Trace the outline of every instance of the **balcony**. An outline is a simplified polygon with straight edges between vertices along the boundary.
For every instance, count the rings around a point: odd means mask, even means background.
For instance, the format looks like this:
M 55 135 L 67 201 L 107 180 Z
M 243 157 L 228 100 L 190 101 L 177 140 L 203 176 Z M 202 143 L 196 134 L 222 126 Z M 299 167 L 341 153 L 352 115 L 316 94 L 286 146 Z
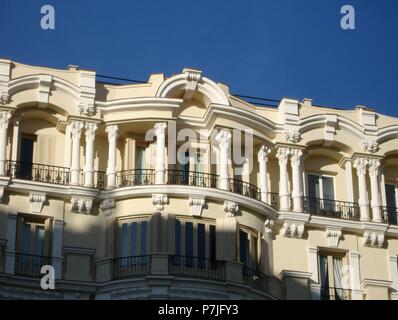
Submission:
M 320 288 L 321 292 L 321 297 L 320 295 L 321 300 L 351 300 L 351 291 L 350 289 L 346 289 L 331 287 L 322 287 Z
M 360 220 L 359 205 L 355 203 L 333 200 L 316 198 L 307 197 L 303 197 L 303 206 L 304 212 L 315 216 L 319 216 L 324 217 L 345 220 L 358 221 Z
M 243 269 L 243 281 L 245 285 L 252 287 L 252 288 L 257 290 L 268 294 L 269 292 L 269 276 L 266 275 L 256 270 L 244 266 Z
M 398 208 L 394 207 L 390 207 L 384 206 L 382 208 L 381 206 L 383 222 L 392 225 L 398 225 Z
M 135 169 L 131 170 L 126 170 L 117 172 L 117 185 L 120 187 L 127 187 L 143 185 L 150 185 L 154 184 L 155 180 L 155 171 L 151 169 Z
M 201 187 L 214 188 L 218 187 L 219 176 L 214 174 L 205 173 L 192 171 L 174 170 L 167 170 L 167 184 L 172 185 L 185 185 Z
M 122 257 L 114 259 L 114 279 L 120 279 L 140 277 L 150 274 L 151 259 L 151 255 L 141 255 L 143 256 L 138 256 Z
M 40 278 L 44 275 L 40 273 L 42 266 L 47 265 L 52 265 L 52 258 L 48 256 L 35 255 L 19 253 L 15 253 L 15 274 L 21 276 L 35 278 Z

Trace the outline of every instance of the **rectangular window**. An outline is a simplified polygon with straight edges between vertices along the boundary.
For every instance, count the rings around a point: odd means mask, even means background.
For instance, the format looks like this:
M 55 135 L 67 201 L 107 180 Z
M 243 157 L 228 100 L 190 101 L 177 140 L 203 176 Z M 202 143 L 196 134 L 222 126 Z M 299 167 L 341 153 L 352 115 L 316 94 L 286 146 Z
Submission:
M 245 232 L 241 230 L 239 232 L 240 257 L 240 262 L 242 262 L 245 266 L 249 266 L 249 248 L 248 233 Z
M 386 195 L 386 201 L 387 209 L 385 213 L 383 214 L 388 215 L 388 220 L 390 224 L 397 224 L 398 220 L 397 213 L 398 215 L 397 209 L 398 189 L 396 185 L 391 184 L 387 184 L 385 185 Z
M 205 262 L 204 258 L 206 257 L 206 248 L 205 229 L 205 225 L 200 223 L 197 225 L 198 233 L 197 240 L 198 260 L 198 267 L 203 268 L 205 267 Z
M 321 288 L 321 300 L 350 300 L 350 295 L 347 285 L 348 280 L 347 277 L 348 276 L 344 271 L 345 260 L 344 256 L 339 255 L 337 256 L 322 254 L 319 257 L 319 276 Z
M 193 223 L 191 222 L 186 222 L 185 225 L 185 250 L 186 262 L 186 266 L 192 266 L 193 264 Z
M 20 165 L 19 170 L 18 172 L 18 167 L 16 173 L 19 178 L 31 180 L 32 178 L 32 173 L 33 165 L 32 167 L 33 159 L 34 141 L 35 141 L 33 137 L 26 137 L 22 136 L 20 150 Z

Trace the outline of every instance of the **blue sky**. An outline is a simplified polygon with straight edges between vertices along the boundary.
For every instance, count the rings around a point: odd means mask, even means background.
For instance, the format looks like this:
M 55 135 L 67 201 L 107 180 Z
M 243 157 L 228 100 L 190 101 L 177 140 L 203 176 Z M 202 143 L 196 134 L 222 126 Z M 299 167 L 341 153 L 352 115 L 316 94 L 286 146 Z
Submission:
M 398 116 L 398 107 L 395 97 L 398 87 L 398 0 L 375 1 L 371 0 L 252 0 L 238 1 L 216 0 L 152 0 L 148 1 L 122 0 L 105 1 L 85 0 L 40 1 L 32 0 L 2 0 L 0 15 L 0 56 L 28 64 L 65 68 L 70 64 L 94 70 L 98 73 L 141 80 L 147 80 L 150 73 L 176 74 L 186 67 L 200 67 L 206 76 L 216 81 L 229 84 L 233 93 L 278 99 L 289 97 L 300 99 L 307 97 L 313 98 L 315 104 L 352 109 L 359 104 L 374 108 L 381 113 Z M 347 30 L 340 29 L 340 8 L 347 3 L 355 7 L 356 13 L 356 30 Z M 40 7 L 47 4 L 55 7 L 56 29 L 44 31 L 40 27 Z

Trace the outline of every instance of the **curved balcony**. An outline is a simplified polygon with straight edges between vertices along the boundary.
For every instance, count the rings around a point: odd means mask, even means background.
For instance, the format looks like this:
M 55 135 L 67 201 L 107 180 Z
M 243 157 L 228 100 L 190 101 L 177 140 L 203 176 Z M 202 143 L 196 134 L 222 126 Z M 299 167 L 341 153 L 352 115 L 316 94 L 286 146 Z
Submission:
M 155 180 L 155 170 L 149 169 L 135 169 L 131 170 L 125 170 L 117 172 L 117 185 L 120 187 L 128 187 L 142 185 L 150 185 L 154 184 Z
M 40 273 L 42 266 L 47 265 L 51 265 L 52 258 L 48 256 L 35 255 L 29 254 L 19 253 L 15 253 L 15 274 L 20 276 L 36 278 L 40 278 L 44 275 Z

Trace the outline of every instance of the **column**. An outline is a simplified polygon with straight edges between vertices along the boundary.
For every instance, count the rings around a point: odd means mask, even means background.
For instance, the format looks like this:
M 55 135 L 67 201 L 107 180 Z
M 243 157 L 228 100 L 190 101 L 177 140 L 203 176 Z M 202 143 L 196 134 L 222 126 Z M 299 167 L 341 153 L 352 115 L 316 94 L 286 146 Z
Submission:
M 86 137 L 86 155 L 84 173 L 85 177 L 84 182 L 84 186 L 89 187 L 94 187 L 94 148 L 95 132 L 97 128 L 97 124 L 93 123 L 87 122 L 85 127 L 86 129 L 85 135 Z
M 220 152 L 220 188 L 224 190 L 229 190 L 229 185 L 228 162 L 228 154 L 230 147 L 231 135 L 230 131 L 226 129 L 222 129 L 217 135 L 215 139 L 217 141 Z
M 164 122 L 160 123 L 156 123 L 154 128 L 156 137 L 157 137 L 156 144 L 156 154 L 155 175 L 155 184 L 165 184 L 165 148 L 166 148 L 165 144 L 165 140 L 167 124 Z
M 289 211 L 289 200 L 288 179 L 287 164 L 288 160 L 289 150 L 287 147 L 279 147 L 276 156 L 277 157 L 279 161 L 280 177 L 279 188 L 280 206 L 280 210 L 285 211 Z
M 260 183 L 261 201 L 262 201 L 269 204 L 268 194 L 269 192 L 268 188 L 267 173 L 267 167 L 268 155 L 271 151 L 269 147 L 263 145 L 258 153 L 259 171 L 260 179 Z
M 360 257 L 360 255 L 358 252 L 354 252 L 350 251 L 349 254 L 349 264 L 350 262 L 349 269 L 349 277 L 352 294 L 351 299 L 354 300 L 363 300 L 363 292 L 361 289 L 360 265 L 359 261 Z
M 14 114 L 13 129 L 12 151 L 11 157 L 11 161 L 17 161 L 18 159 L 18 155 L 20 136 L 19 127 L 22 114 L 18 113 L 19 114 Z
M 71 165 L 71 126 L 68 124 L 65 129 L 65 136 L 64 155 L 64 167 L 69 168 Z
M 0 113 L 0 176 L 5 176 L 6 174 L 6 161 L 7 141 L 8 139 L 7 134 L 9 122 L 9 120 L 11 117 L 11 111 L 1 110 Z
M 369 215 L 368 200 L 367 196 L 366 183 L 366 169 L 368 162 L 369 161 L 365 158 L 363 157 L 359 157 L 355 159 L 354 164 L 355 169 L 356 167 L 358 179 L 359 197 L 359 201 L 358 199 L 360 210 L 360 220 L 363 221 L 368 221 L 370 220 Z
M 387 206 L 386 194 L 385 181 L 384 169 L 381 165 L 380 170 L 380 185 L 381 201 L 383 207 Z
M 116 154 L 117 148 L 118 130 L 118 126 L 116 125 L 109 125 L 111 126 L 107 126 L 106 131 L 108 134 L 108 141 L 109 145 L 108 154 L 107 180 L 107 188 L 112 189 L 112 188 L 116 188 L 116 174 L 117 170 L 116 165 Z
M 352 161 L 350 160 L 346 160 L 344 165 L 345 169 L 346 184 L 346 188 L 347 200 L 349 202 L 354 203 L 353 182 L 352 171 Z
M 70 168 L 71 173 L 71 177 L 70 184 L 73 185 L 79 185 L 80 179 L 79 180 L 80 170 L 80 145 L 81 131 L 84 126 L 84 123 L 80 121 L 75 121 L 75 120 L 70 123 L 72 138 L 72 157 L 71 170 Z
M 293 207 L 293 211 L 296 212 L 303 212 L 303 193 L 301 179 L 301 164 L 302 150 L 298 149 L 292 149 L 290 153 L 291 153 L 292 178 L 293 190 L 292 189 Z
M 379 190 L 379 179 L 378 181 L 379 172 L 380 160 L 378 159 L 370 159 L 369 162 L 369 169 L 368 167 L 369 172 L 371 187 L 371 206 L 372 210 L 373 222 L 377 222 L 380 223 L 382 222 L 380 197 Z

